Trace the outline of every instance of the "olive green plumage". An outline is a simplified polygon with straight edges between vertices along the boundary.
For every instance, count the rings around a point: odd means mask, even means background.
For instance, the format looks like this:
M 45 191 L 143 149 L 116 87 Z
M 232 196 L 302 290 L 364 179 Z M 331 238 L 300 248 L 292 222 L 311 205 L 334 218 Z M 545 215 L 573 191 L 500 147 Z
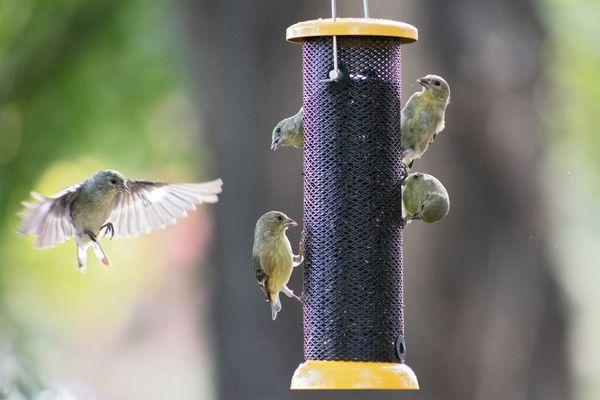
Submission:
M 149 232 L 154 229 L 162 228 L 175 223 L 177 219 L 187 216 L 187 211 L 195 210 L 198 204 L 217 202 L 222 185 L 221 179 L 200 183 L 186 183 L 172 184 L 153 181 L 127 179 L 119 172 L 112 170 L 102 170 L 80 184 L 75 184 L 50 197 L 45 196 L 32 192 L 33 201 L 22 202 L 25 208 L 21 214 L 23 222 L 20 230 L 24 234 L 37 235 L 36 247 L 43 248 L 53 247 L 73 237 L 77 245 L 78 265 L 82 273 L 86 270 L 87 250 L 90 246 L 99 260 L 107 266 L 109 262 L 98 240 L 98 235 L 102 232 L 118 237 L 130 237 Z
M 281 309 L 281 303 L 279 297 L 280 292 L 300 300 L 287 286 L 294 267 L 302 263 L 302 256 L 293 254 L 291 245 L 285 233 L 289 227 L 298 226 L 296 222 L 280 211 L 270 211 L 260 217 L 255 227 L 253 251 L 253 265 L 256 279 L 264 293 L 267 301 L 271 303 L 272 319 L 276 319 L 277 314 Z
M 277 124 L 273 130 L 272 135 L 271 149 L 276 150 L 282 146 L 288 146 L 300 149 L 304 148 L 304 139 L 303 108 L 302 106 L 296 114 L 281 121 Z
M 401 112 L 401 131 L 402 139 L 401 143 L 402 159 L 403 163 L 410 168 L 416 159 L 420 158 L 427 149 L 429 145 L 445 127 L 445 110 L 450 100 L 450 89 L 448 84 L 442 77 L 435 75 L 428 75 L 416 81 L 423 86 L 422 91 L 414 93 L 409 99 Z
M 450 206 L 448 193 L 440 181 L 434 177 L 430 175 L 422 173 L 412 173 L 407 178 L 403 187 L 402 193 L 403 207 L 403 217 L 408 221 L 416 219 L 420 219 L 429 223 L 437 222 L 447 215 Z

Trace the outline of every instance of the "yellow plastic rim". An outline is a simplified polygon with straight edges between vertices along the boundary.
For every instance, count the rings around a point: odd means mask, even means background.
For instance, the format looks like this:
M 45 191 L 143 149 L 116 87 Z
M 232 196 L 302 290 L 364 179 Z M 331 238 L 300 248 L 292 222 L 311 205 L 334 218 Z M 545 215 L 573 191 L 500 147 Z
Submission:
M 303 39 L 311 37 L 334 36 L 375 36 L 394 37 L 399 38 L 402 43 L 411 43 L 418 40 L 418 30 L 413 26 L 406 23 L 390 20 L 383 19 L 345 18 L 337 18 L 335 23 L 330 19 L 323 19 L 300 22 L 288 27 L 286 33 L 286 40 L 293 42 L 301 42 Z
M 299 365 L 292 378 L 291 385 L 291 390 L 418 390 L 419 386 L 417 378 L 411 368 L 405 364 L 393 363 L 369 362 L 329 361 L 309 360 Z

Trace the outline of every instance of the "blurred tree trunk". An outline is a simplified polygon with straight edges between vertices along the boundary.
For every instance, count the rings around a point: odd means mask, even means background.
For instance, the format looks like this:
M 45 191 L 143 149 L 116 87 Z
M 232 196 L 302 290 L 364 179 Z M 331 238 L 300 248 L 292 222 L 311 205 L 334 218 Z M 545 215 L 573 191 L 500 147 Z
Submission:
M 224 179 L 224 193 L 217 209 L 217 227 L 214 269 L 212 279 L 214 283 L 212 310 L 215 352 L 217 357 L 217 395 L 219 399 L 283 399 L 289 397 L 289 384 L 293 371 L 302 360 L 302 311 L 298 303 L 282 297 L 283 309 L 275 322 L 271 321 L 270 309 L 256 283 L 251 263 L 254 224 L 261 214 L 272 209 L 282 210 L 298 221 L 302 216 L 302 152 L 283 150 L 274 153 L 270 149 L 270 137 L 274 124 L 283 117 L 294 114 L 301 105 L 301 47 L 285 42 L 285 29 L 301 16 L 304 6 L 299 2 L 211 1 L 185 2 L 185 9 L 190 35 L 189 47 L 198 82 L 199 108 L 216 150 L 215 158 L 218 174 Z M 301 293 L 301 273 L 296 273 L 290 286 Z M 297 228 L 288 234 L 292 243 L 297 243 L 299 235 Z
M 569 398 L 571 393 L 565 338 L 565 312 L 546 248 L 543 204 L 537 182 L 541 141 L 533 94 L 544 82 L 540 51 L 543 35 L 532 2 L 416 1 L 372 0 L 372 15 L 415 23 L 421 32 L 421 42 L 404 50 L 405 100 L 416 88 L 410 84 L 419 75 L 434 71 L 448 78 L 453 92 L 446 130 L 415 168 L 438 176 L 447 187 L 453 200 L 450 215 L 437 225 L 411 224 L 406 233 L 406 284 L 408 363 L 418 374 L 422 390 L 417 393 L 377 393 L 377 398 L 510 399 Z M 302 358 L 301 307 L 283 298 L 283 311 L 274 323 L 254 281 L 250 263 L 254 221 L 266 210 L 279 209 L 298 219 L 302 213 L 301 153 L 287 150 L 269 151 L 270 132 L 275 121 L 296 111 L 301 102 L 300 47 L 284 43 L 284 28 L 297 21 L 328 15 L 327 2 L 223 1 L 185 2 L 190 54 L 197 76 L 200 109 L 216 150 L 216 165 L 225 182 L 224 194 L 217 210 L 218 225 L 213 276 L 213 328 L 217 361 L 217 398 L 235 399 L 340 398 L 340 393 L 301 393 L 288 391 L 291 374 Z M 360 4 L 343 3 L 343 15 L 360 15 Z M 372 398 L 372 393 L 344 393 L 343 398 Z M 295 274 L 290 287 L 300 290 L 302 274 Z M 297 243 L 298 232 L 291 232 L 292 243 Z
M 420 378 L 422 398 L 525 399 L 571 399 L 569 368 L 566 344 L 566 317 L 561 291 L 557 285 L 546 243 L 548 226 L 542 197 L 540 169 L 542 150 L 536 95 L 543 92 L 544 78 L 541 49 L 544 35 L 533 1 L 511 1 L 479 2 L 460 0 L 419 2 L 423 23 L 419 26 L 423 40 L 416 47 L 429 60 L 425 69 L 408 78 L 412 82 L 421 74 L 432 72 L 444 75 L 452 86 L 452 95 L 445 131 L 431 148 L 427 157 L 415 166 L 438 176 L 447 186 L 452 199 L 450 215 L 445 221 L 434 226 L 412 224 L 407 233 L 408 309 L 409 357 Z

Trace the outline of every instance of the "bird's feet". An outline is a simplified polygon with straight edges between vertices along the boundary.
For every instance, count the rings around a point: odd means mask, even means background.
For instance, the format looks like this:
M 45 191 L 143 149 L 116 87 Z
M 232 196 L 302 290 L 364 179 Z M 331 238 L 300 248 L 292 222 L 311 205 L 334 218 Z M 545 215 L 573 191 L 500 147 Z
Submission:
M 296 295 L 295 294 L 293 291 L 286 286 L 284 286 L 282 292 L 287 296 L 291 298 L 294 298 L 300 302 L 303 303 L 303 302 L 302 298 Z
M 93 242 L 97 242 L 97 238 L 96 234 L 95 234 L 91 231 L 86 229 L 84 232 L 84 234 L 88 236 Z
M 293 266 L 294 268 L 302 264 L 304 260 L 305 248 L 305 231 L 303 230 L 301 234 L 301 239 L 299 245 L 299 254 L 297 255 L 293 255 Z
M 110 232 L 111 237 L 110 238 L 111 241 L 113 239 L 115 231 L 114 228 L 113 224 L 110 222 L 105 223 L 100 229 L 100 231 L 101 233 L 104 228 L 104 233 L 102 234 L 106 237 Z
M 301 233 L 301 237 L 299 245 L 299 254 L 302 258 L 303 259 L 305 255 L 305 248 L 306 236 L 304 228 Z
M 402 162 L 400 162 L 400 180 L 403 184 L 409 174 L 409 170 L 407 166 Z

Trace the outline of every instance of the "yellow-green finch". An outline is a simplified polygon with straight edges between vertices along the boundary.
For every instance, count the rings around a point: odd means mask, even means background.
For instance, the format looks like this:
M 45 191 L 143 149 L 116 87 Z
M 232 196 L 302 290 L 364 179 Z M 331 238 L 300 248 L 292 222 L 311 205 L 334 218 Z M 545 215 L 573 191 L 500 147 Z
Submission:
M 407 178 L 402 188 L 403 214 L 404 219 L 408 221 L 419 219 L 429 223 L 437 222 L 447 215 L 449 208 L 449 197 L 445 188 L 439 180 L 429 174 L 419 173 L 412 173 Z
M 289 227 L 297 226 L 296 222 L 280 211 L 270 211 L 260 217 L 255 227 L 252 257 L 256 280 L 264 293 L 267 301 L 271 304 L 272 320 L 276 319 L 277 314 L 281 309 L 281 304 L 278 293 L 282 292 L 286 295 L 300 300 L 287 286 L 294 267 L 302 263 L 303 256 L 293 254 L 291 245 L 285 233 Z
M 421 157 L 427 149 L 429 145 L 445 127 L 445 111 L 450 99 L 450 89 L 448 84 L 442 77 L 435 75 L 428 75 L 417 80 L 422 87 L 421 91 L 415 93 L 411 96 L 401 112 L 401 153 L 403 163 L 409 168 L 411 168 L 415 160 Z
M 277 124 L 273 130 L 272 135 L 271 149 L 276 150 L 281 146 L 290 146 L 296 148 L 302 149 L 304 145 L 304 136 L 303 113 L 303 108 L 302 106 L 296 114 L 281 121 Z
M 82 183 L 67 187 L 52 197 L 48 197 L 32 192 L 31 194 L 35 201 L 22 203 L 25 208 L 21 214 L 23 222 L 20 231 L 24 234 L 37 235 L 35 246 L 39 248 L 55 247 L 74 236 L 77 247 L 78 267 L 85 273 L 88 247 L 92 247 L 97 259 L 108 266 L 109 262 L 98 240 L 98 235 L 103 229 L 105 236 L 110 233 L 112 237 L 132 237 L 174 224 L 178 218 L 187 217 L 187 211 L 196 209 L 196 205 L 203 203 L 215 203 L 222 188 L 221 179 L 203 183 L 187 183 L 173 184 L 142 180 L 128 180 L 121 173 L 111 170 L 101 170 Z

